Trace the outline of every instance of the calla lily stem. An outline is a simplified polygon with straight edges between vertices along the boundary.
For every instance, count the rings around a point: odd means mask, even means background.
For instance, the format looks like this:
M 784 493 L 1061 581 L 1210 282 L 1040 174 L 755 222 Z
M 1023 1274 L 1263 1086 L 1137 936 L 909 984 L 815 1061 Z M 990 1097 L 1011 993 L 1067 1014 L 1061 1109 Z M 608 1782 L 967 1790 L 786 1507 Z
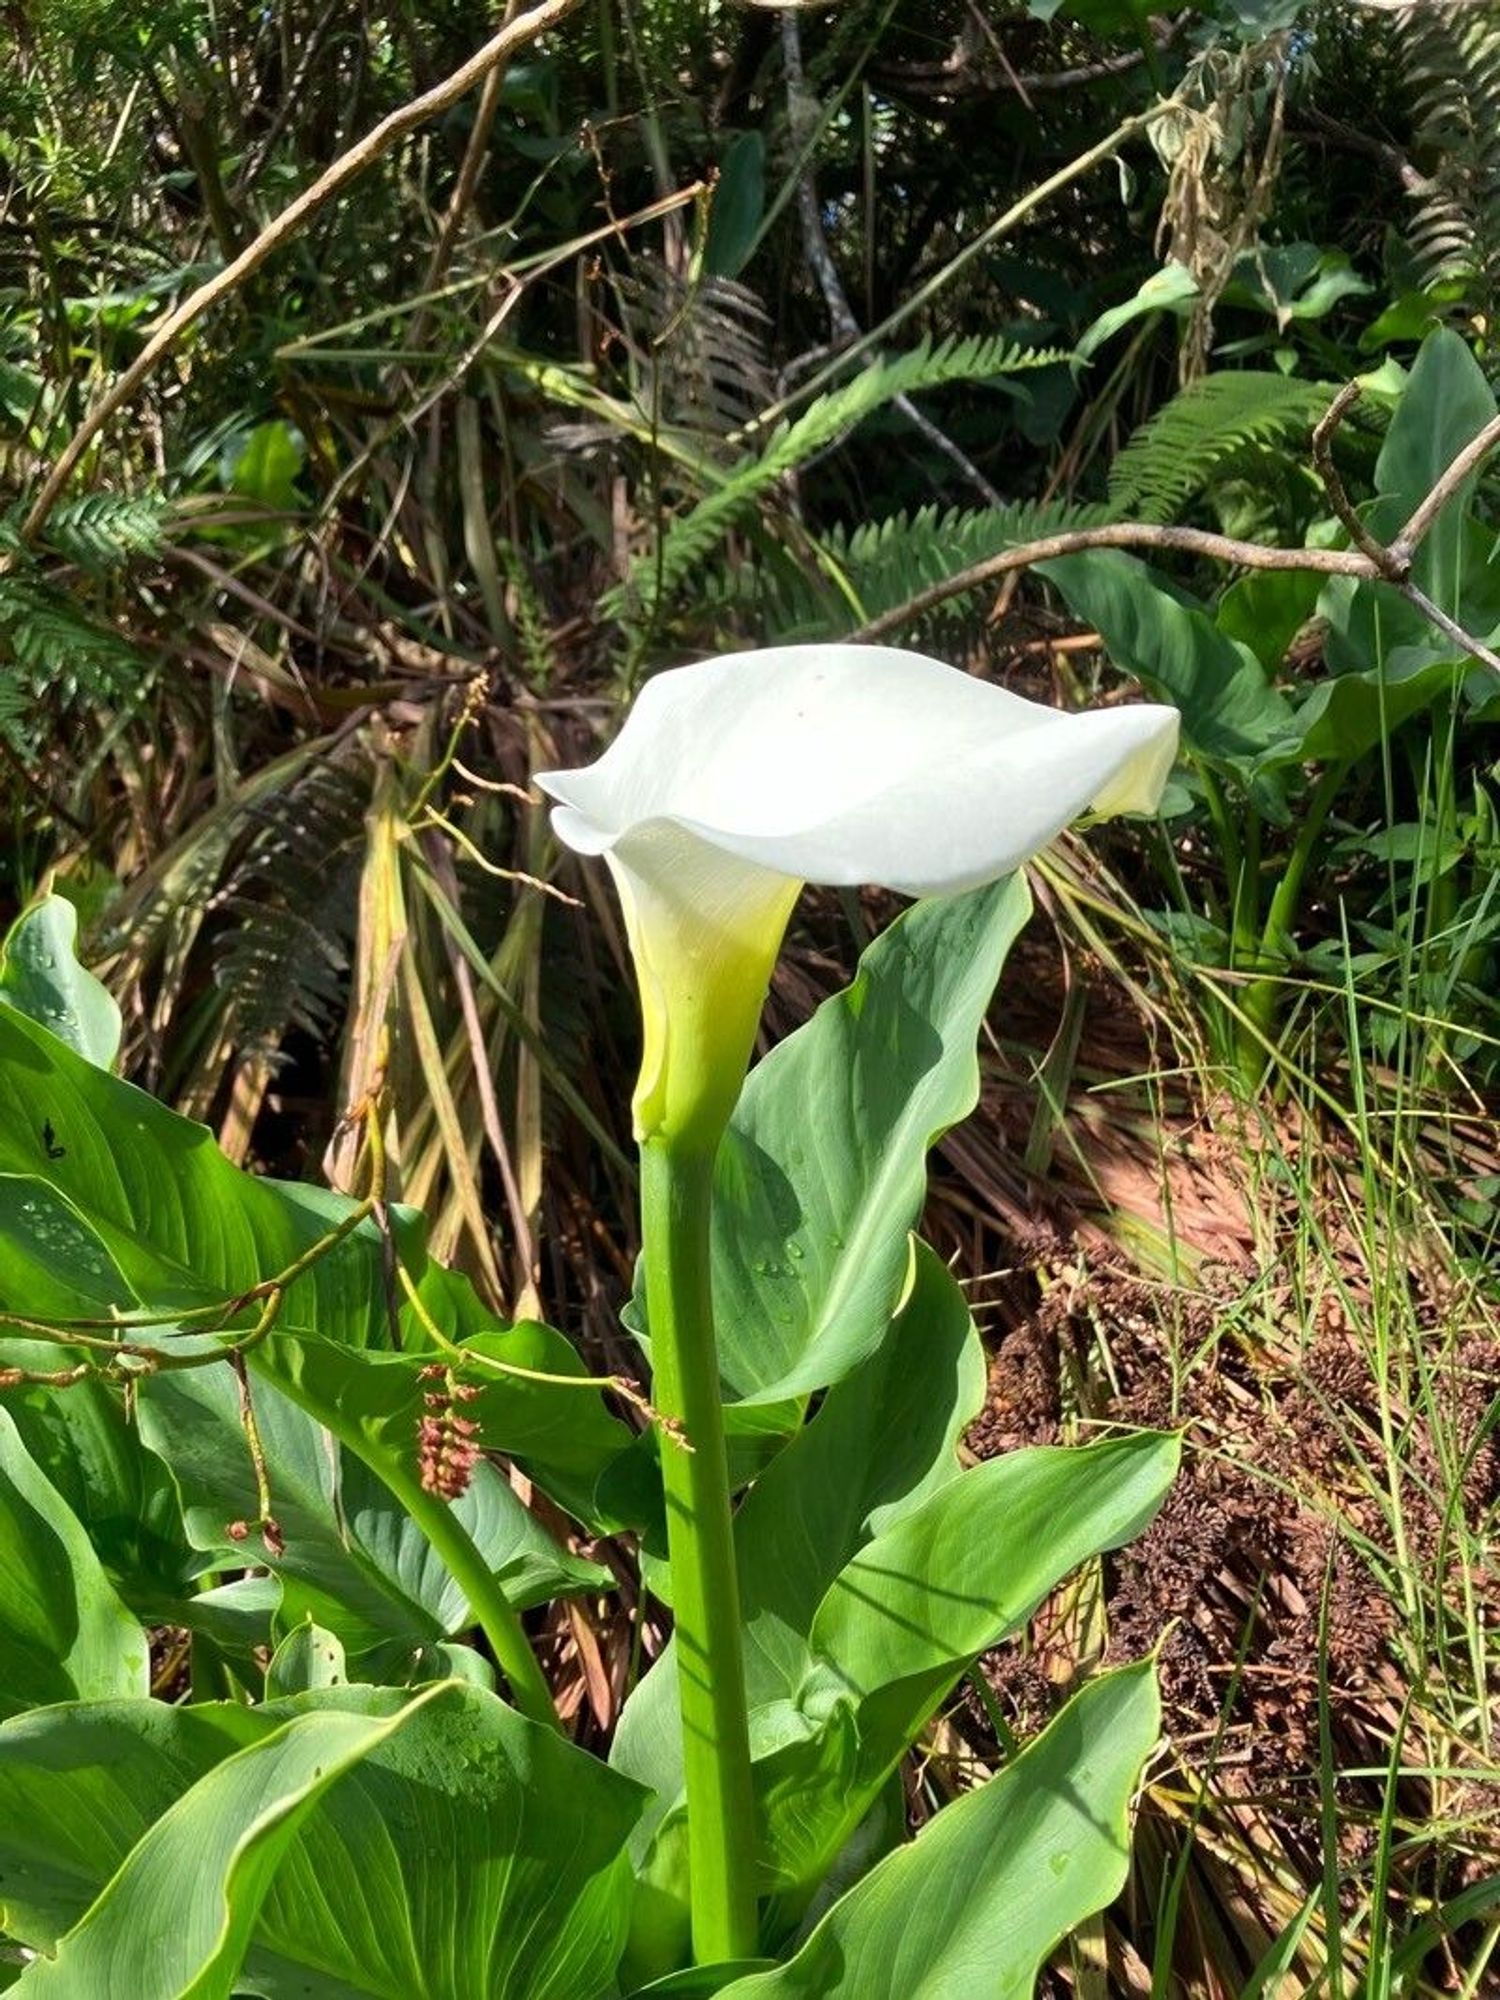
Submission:
M 680 1423 L 681 1439 L 662 1438 L 661 1457 L 669 1542 L 686 1796 L 693 1948 L 700 1964 L 751 1957 L 756 1949 L 755 1827 L 740 1612 L 719 1374 L 712 1314 L 710 1256 L 713 1150 L 656 1135 L 641 1146 L 641 1207 L 647 1314 L 652 1342 L 653 1398 L 663 1415 Z

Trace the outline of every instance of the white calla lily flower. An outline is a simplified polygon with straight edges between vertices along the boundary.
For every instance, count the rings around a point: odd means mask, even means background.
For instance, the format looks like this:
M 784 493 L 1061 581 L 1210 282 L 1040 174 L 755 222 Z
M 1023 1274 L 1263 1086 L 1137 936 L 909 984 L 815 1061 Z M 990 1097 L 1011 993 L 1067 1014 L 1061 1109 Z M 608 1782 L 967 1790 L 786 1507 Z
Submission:
M 879 885 L 916 896 L 971 888 L 1015 870 L 1081 814 L 1154 811 L 1175 755 L 1179 722 L 1175 709 L 1143 704 L 1064 714 L 911 651 L 854 644 L 814 644 L 730 655 L 661 674 L 645 685 L 614 744 L 589 768 L 540 774 L 536 782 L 554 799 L 553 828 L 568 846 L 606 858 L 620 894 L 642 994 L 645 1051 L 635 1105 L 637 1136 L 715 1141 L 738 1093 L 785 925 L 802 884 Z

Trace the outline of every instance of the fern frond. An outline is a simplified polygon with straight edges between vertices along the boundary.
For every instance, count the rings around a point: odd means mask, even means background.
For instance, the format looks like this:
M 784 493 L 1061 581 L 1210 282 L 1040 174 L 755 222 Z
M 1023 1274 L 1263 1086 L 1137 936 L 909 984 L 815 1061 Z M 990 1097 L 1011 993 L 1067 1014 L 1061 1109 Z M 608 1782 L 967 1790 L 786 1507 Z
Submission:
M 97 580 L 123 568 L 134 557 L 159 548 L 168 505 L 163 498 L 89 493 L 61 502 L 49 519 L 41 547 L 28 546 L 21 537 L 22 505 L 0 512 L 0 550 L 9 564 L 0 578 L 0 659 L 5 662 L 5 692 L 0 701 L 0 735 L 23 760 L 31 756 L 43 718 L 55 723 L 57 706 L 78 702 L 116 704 L 132 697 L 147 680 L 146 663 L 120 632 L 90 613 L 77 575 L 64 579 L 64 568 Z
M 528 565 L 513 543 L 502 539 L 496 545 L 497 560 L 513 593 L 515 628 L 529 689 L 540 693 L 550 683 L 554 664 L 554 648 L 550 626 Z
M 1189 385 L 1136 430 L 1115 460 L 1109 475 L 1109 504 L 1115 515 L 1157 524 L 1177 518 L 1189 502 L 1267 445 L 1303 445 L 1337 391 L 1334 385 L 1306 381 L 1276 373 L 1245 370 L 1210 374 Z
M 129 699 L 146 680 L 146 662 L 120 634 L 90 619 L 68 596 L 37 575 L 25 571 L 0 578 L 0 659 L 5 660 L 6 698 L 0 705 L 0 733 L 24 761 L 35 751 L 38 730 L 44 720 L 55 720 L 56 707 L 82 701 L 113 704 Z
M 1428 0 L 1399 17 L 1406 73 L 1415 90 L 1413 154 L 1426 172 L 1426 184 L 1413 195 L 1414 213 L 1407 239 L 1428 284 L 1459 276 L 1471 283 L 1470 310 L 1490 314 L 1500 296 L 1500 21 L 1493 8 L 1472 5 L 1472 0 Z
M 728 471 L 723 484 L 669 526 L 658 549 L 638 562 L 625 582 L 607 595 L 602 608 L 609 617 L 623 618 L 630 606 L 657 598 L 668 601 L 704 566 L 728 531 L 752 517 L 765 495 L 782 480 L 880 408 L 902 395 L 912 395 L 958 380 L 979 381 L 1032 368 L 1051 366 L 1067 357 L 1055 350 L 1026 349 L 1002 338 L 976 337 L 946 341 L 935 347 L 926 342 L 904 355 L 878 360 L 850 381 L 817 400 L 797 420 L 779 425 L 759 452 L 745 455 Z
M 60 503 L 50 518 L 45 533 L 46 547 L 64 560 L 96 573 L 117 567 L 132 557 L 157 553 L 161 544 L 169 504 L 163 497 L 91 493 Z
M 1097 525 L 1110 517 L 1108 508 L 1065 503 L 1019 502 L 998 508 L 944 509 L 934 505 L 825 535 L 819 545 L 824 565 L 815 574 L 786 562 L 745 561 L 704 587 L 709 608 L 727 613 L 739 633 L 752 628 L 763 641 L 782 643 L 835 637 L 907 603 L 925 589 L 1010 548 L 1066 529 Z M 962 617 L 973 596 L 965 591 L 905 630 L 904 638 L 936 632 Z M 848 593 L 829 590 L 828 571 L 841 575 Z
M 1009 549 L 1066 530 L 1101 524 L 1110 516 L 1108 508 L 1064 503 L 1019 502 L 999 508 L 942 511 L 933 506 L 856 529 L 841 551 L 836 540 L 832 553 L 843 561 L 866 620 L 894 611 L 924 590 Z M 942 611 L 946 618 L 961 610 L 971 601 L 968 593 L 949 599 Z
M 19 533 L 25 509 L 19 505 L 0 513 L 0 552 L 33 564 L 50 555 L 96 574 L 120 567 L 134 557 L 159 551 L 170 504 L 162 495 L 118 495 L 94 491 L 59 502 L 47 520 L 40 549 L 27 549 Z
M 715 442 L 742 428 L 774 395 L 774 377 L 766 354 L 770 320 L 758 296 L 745 285 L 722 277 L 703 276 L 692 281 L 658 261 L 641 258 L 632 271 L 628 319 L 643 376 L 639 399 L 674 427 Z

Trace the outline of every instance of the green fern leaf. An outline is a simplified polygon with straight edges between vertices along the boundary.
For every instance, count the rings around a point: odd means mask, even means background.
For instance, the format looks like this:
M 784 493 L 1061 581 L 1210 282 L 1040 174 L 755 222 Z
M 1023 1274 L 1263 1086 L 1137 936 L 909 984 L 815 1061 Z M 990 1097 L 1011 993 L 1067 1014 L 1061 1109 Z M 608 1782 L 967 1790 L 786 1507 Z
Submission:
M 921 592 L 1008 549 L 1067 529 L 1098 525 L 1111 517 L 1105 507 L 1061 503 L 1018 502 L 998 508 L 944 509 L 934 505 L 851 528 L 837 528 L 820 539 L 814 564 L 799 565 L 784 550 L 772 549 L 705 578 L 698 595 L 699 608 L 722 622 L 727 643 L 742 643 L 748 633 L 761 643 L 788 643 L 835 638 L 912 601 Z M 903 639 L 937 638 L 965 617 L 974 593 L 964 590 L 901 630 Z M 829 589 L 829 575 L 841 578 L 842 590 Z
M 668 527 L 659 548 L 636 564 L 626 581 L 608 594 L 601 607 L 607 616 L 625 620 L 635 605 L 672 600 L 690 578 L 696 578 L 728 532 L 753 516 L 766 495 L 790 474 L 881 407 L 896 399 L 959 380 L 977 381 L 1056 363 L 1067 357 L 1057 351 L 1023 348 L 1000 338 L 979 337 L 922 345 L 899 357 L 878 360 L 847 383 L 816 400 L 797 420 L 777 426 L 759 452 L 746 455 L 727 472 L 724 482 Z
M 1413 193 L 1414 215 L 1406 237 L 1428 285 L 1456 277 L 1470 283 L 1469 310 L 1491 317 L 1500 298 L 1500 22 L 1493 8 L 1435 0 L 1435 4 L 1409 8 L 1400 19 L 1406 73 L 1415 90 L 1413 157 L 1426 169 L 1425 183 Z
M 65 560 L 96 573 L 118 567 L 133 556 L 155 554 L 162 542 L 167 503 L 160 497 L 93 493 L 60 503 L 46 525 L 45 538 L 47 548 Z
M 1136 431 L 1114 461 L 1109 478 L 1109 504 L 1115 516 L 1162 524 L 1178 518 L 1189 502 L 1269 445 L 1304 445 L 1337 391 L 1334 385 L 1306 381 L 1276 373 L 1245 370 L 1208 375 L 1183 390 Z

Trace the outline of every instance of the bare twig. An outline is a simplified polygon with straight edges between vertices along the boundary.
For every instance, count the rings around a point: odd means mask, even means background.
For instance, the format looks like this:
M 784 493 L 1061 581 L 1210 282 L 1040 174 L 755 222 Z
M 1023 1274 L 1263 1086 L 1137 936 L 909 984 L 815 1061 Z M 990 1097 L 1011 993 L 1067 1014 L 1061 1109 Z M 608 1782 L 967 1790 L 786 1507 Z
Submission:
M 1300 116 L 1312 132 L 1347 150 L 1378 160 L 1398 179 L 1404 192 L 1409 195 L 1421 194 L 1430 186 L 1429 181 L 1394 145 L 1324 113 L 1314 106 L 1304 103 L 1300 107 Z M 1306 136 L 1299 131 L 1295 136 Z
M 135 359 L 92 408 L 70 438 L 28 512 L 20 531 L 23 542 L 34 541 L 89 446 L 108 422 L 129 401 L 183 332 L 263 265 L 298 229 L 409 133 L 456 102 L 497 65 L 561 21 L 581 0 L 541 0 L 530 11 L 512 20 L 448 77 L 388 115 L 351 147 L 271 221 L 240 254 L 197 289 L 161 323 Z
M 1408 576 L 1396 585 L 1403 596 L 1424 616 L 1450 639 L 1477 660 L 1500 674 L 1500 656 L 1464 628 L 1430 599 Z
M 1311 447 L 1314 464 L 1334 512 L 1349 534 L 1356 547 L 1363 552 L 1382 574 L 1394 581 L 1400 580 L 1390 562 L 1389 551 L 1371 535 L 1350 501 L 1332 457 L 1332 439 L 1342 420 L 1362 393 L 1358 381 L 1351 381 L 1342 388 L 1313 430 Z

